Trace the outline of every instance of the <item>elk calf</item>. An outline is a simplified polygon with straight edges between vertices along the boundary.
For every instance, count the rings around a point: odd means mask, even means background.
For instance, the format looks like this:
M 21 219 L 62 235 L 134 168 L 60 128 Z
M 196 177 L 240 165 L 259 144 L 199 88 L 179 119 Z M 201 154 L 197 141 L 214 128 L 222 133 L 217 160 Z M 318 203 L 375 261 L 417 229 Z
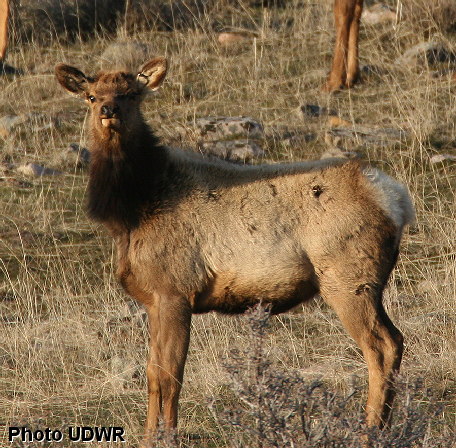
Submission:
M 143 304 L 148 311 L 151 339 L 147 370 L 149 398 L 146 431 L 154 431 L 161 412 L 168 427 L 176 427 L 179 397 L 189 341 L 191 314 L 215 310 L 226 313 L 241 313 L 255 305 L 260 297 L 276 313 L 284 312 L 318 294 L 335 309 L 347 330 L 362 349 L 369 371 L 369 392 L 367 406 L 367 423 L 382 426 L 388 418 L 393 396 L 392 378 L 401 363 L 402 335 L 388 317 L 382 305 L 382 293 L 396 260 L 403 227 L 413 219 L 413 209 L 406 189 L 384 174 L 359 162 L 338 160 L 255 166 L 241 166 L 210 160 L 162 146 L 142 117 L 139 106 L 147 91 L 159 89 L 167 70 L 167 60 L 158 58 L 145 64 L 138 75 L 122 72 L 102 72 L 91 78 L 72 66 L 56 65 L 56 78 L 65 89 L 86 99 L 92 111 L 89 122 L 91 162 L 88 196 L 88 210 L 90 217 L 106 226 L 117 244 L 117 276 L 128 294 Z

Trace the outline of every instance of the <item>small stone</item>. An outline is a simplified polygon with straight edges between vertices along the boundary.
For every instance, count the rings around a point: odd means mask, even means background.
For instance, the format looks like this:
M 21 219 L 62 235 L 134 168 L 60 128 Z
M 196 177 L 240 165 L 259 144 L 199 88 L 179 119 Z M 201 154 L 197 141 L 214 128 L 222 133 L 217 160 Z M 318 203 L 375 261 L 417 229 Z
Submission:
M 24 75 L 24 72 L 20 69 L 14 67 L 7 64 L 2 61 L 0 61 L 0 75 L 11 75 L 20 76 Z
M 345 149 L 339 146 L 338 146 L 331 148 L 324 152 L 320 158 L 321 160 L 331 158 L 335 158 L 352 159 L 361 158 L 361 155 L 359 153 L 345 150 Z
M 147 313 L 144 307 L 137 302 L 133 300 L 126 301 L 126 303 L 120 313 L 120 317 L 133 322 L 139 327 L 147 326 L 148 318 Z
M 132 382 L 134 377 L 137 373 L 139 367 L 134 361 L 130 359 L 126 359 L 119 356 L 113 356 L 111 359 L 111 384 L 115 387 L 119 389 L 125 388 L 128 384 Z
M 329 120 L 329 126 L 332 127 L 345 127 L 352 126 L 352 123 L 339 117 L 330 117 Z
M 253 158 L 264 157 L 264 150 L 257 144 L 248 140 L 227 140 L 229 141 L 206 142 L 201 142 L 200 149 L 206 154 L 215 156 L 227 160 L 235 162 L 247 162 Z
M 305 133 L 296 133 L 287 137 L 282 140 L 282 144 L 286 147 L 291 148 L 289 149 L 301 148 L 318 137 L 315 133 L 307 132 Z
M 217 141 L 221 139 L 232 138 L 264 138 L 264 131 L 262 125 L 257 121 L 250 117 L 208 117 L 198 119 L 194 122 L 195 127 L 199 129 L 201 137 L 206 141 Z
M 306 104 L 302 106 L 300 106 L 300 111 L 305 117 L 309 118 L 327 116 L 337 116 L 337 112 L 333 109 L 329 109 L 325 107 L 321 107 L 317 105 L 310 104 Z
M 62 155 L 62 162 L 69 165 L 75 165 L 78 167 L 82 167 L 86 166 L 90 164 L 90 152 L 87 148 L 81 147 L 75 143 L 71 143 L 67 149 Z
M 451 82 L 456 80 L 456 73 L 451 69 L 441 69 L 443 70 L 438 70 L 431 73 L 431 78 L 438 79 L 448 80 L 448 77 Z
M 395 10 L 384 4 L 376 3 L 369 7 L 364 9 L 362 14 L 361 19 L 365 24 L 375 25 L 380 23 L 395 22 L 397 21 L 397 14 Z
M 28 176 L 34 177 L 45 176 L 53 176 L 60 175 L 60 172 L 49 168 L 46 168 L 34 163 L 27 163 L 23 164 L 20 164 L 15 167 L 16 172 L 23 175 Z
M 396 59 L 395 64 L 405 67 L 411 67 L 420 66 L 428 64 L 431 65 L 440 62 L 451 62 L 456 60 L 456 53 L 450 50 L 445 42 L 435 41 L 430 41 L 418 44 L 409 49 L 401 56 Z
M 337 137 L 344 140 L 353 140 L 357 142 L 362 142 L 367 144 L 388 145 L 400 142 L 407 138 L 409 133 L 405 129 L 388 128 L 384 128 L 373 126 L 351 124 L 350 126 L 340 127 L 335 127 L 328 131 L 328 137 L 333 139 Z
M 422 295 L 435 293 L 440 290 L 440 286 L 432 280 L 426 280 L 428 279 L 420 281 L 416 287 L 417 292 Z
M 0 164 L 0 174 L 2 175 L 6 175 L 12 168 L 12 164 L 3 162 L 3 163 Z
M 363 75 L 372 76 L 384 76 L 388 74 L 389 73 L 387 69 L 373 64 L 368 64 L 360 66 L 360 70 Z
M 222 45 L 227 47 L 230 46 L 247 42 L 248 39 L 244 36 L 236 33 L 227 32 L 224 32 L 219 34 L 218 39 L 219 43 Z
M 430 158 L 430 163 L 432 164 L 441 163 L 448 160 L 451 161 L 456 161 L 456 155 L 446 154 L 437 154 L 439 155 L 435 155 Z
M 12 130 L 19 125 L 26 123 L 30 120 L 26 115 L 7 115 L 0 118 L 0 136 L 6 137 L 11 134 Z

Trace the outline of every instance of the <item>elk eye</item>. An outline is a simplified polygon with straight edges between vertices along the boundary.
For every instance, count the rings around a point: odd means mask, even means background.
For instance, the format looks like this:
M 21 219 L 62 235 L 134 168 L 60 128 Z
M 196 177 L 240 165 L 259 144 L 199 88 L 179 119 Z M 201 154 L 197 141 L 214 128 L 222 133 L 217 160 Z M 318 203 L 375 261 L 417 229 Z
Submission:
M 132 93 L 131 95 L 130 93 L 130 99 L 134 101 L 136 99 L 137 95 L 136 93 Z
M 88 99 L 91 103 L 94 103 L 96 100 L 95 96 L 91 95 L 90 96 L 89 94 Z

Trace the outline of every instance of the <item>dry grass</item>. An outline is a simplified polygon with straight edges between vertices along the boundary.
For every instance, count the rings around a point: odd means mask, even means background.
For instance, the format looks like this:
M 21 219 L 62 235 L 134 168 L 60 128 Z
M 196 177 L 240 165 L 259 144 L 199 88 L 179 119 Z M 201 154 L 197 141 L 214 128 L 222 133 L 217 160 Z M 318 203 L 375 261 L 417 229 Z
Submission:
M 220 47 L 213 27 L 204 26 L 167 32 L 151 29 L 119 37 L 152 43 L 156 54 L 171 58 L 169 77 L 158 97 L 146 99 L 145 114 L 165 141 L 195 148 L 195 140 L 186 135 L 177 137 L 176 124 L 185 124 L 196 117 L 249 115 L 261 120 L 269 134 L 287 129 L 313 132 L 317 138 L 294 149 L 273 138 L 264 141 L 268 161 L 317 159 L 326 148 L 324 134 L 329 129 L 325 118 L 305 119 L 296 110 L 306 102 L 336 109 L 343 118 L 353 123 L 406 130 L 409 137 L 393 144 L 373 145 L 353 138 L 342 143 L 408 185 L 416 207 L 417 222 L 404 237 L 401 255 L 384 300 L 389 313 L 407 339 L 402 371 L 407 376 L 423 379 L 423 390 L 432 389 L 432 395 L 421 400 L 447 401 L 443 417 L 454 432 L 456 405 L 456 250 L 455 203 L 456 169 L 454 163 L 429 164 L 431 155 L 455 152 L 455 86 L 448 77 L 432 79 L 429 68 L 407 70 L 392 64 L 397 57 L 425 36 L 416 32 L 417 21 L 362 28 L 361 62 L 383 68 L 382 74 L 366 76 L 363 86 L 328 97 L 319 92 L 330 66 L 334 36 L 330 3 L 320 0 L 311 4 L 294 2 L 286 9 L 266 10 L 239 2 L 215 13 L 218 29 L 241 29 L 253 38 L 245 44 L 228 50 Z M 83 208 L 87 172 L 61 163 L 60 154 L 71 143 L 86 144 L 84 103 L 66 96 L 54 80 L 53 65 L 63 61 L 91 72 L 101 65 L 101 54 L 114 37 L 100 32 L 97 38 L 65 45 L 53 39 L 46 47 L 32 40 L 19 41 L 11 47 L 7 62 L 24 70 L 24 77 L 0 79 L 0 114 L 34 114 L 32 119 L 1 140 L 3 162 L 33 162 L 66 171 L 62 177 L 26 179 L 7 173 L 0 185 L 0 447 L 10 446 L 6 439 L 8 424 L 56 428 L 80 425 L 125 427 L 128 442 L 135 445 L 140 441 L 146 408 L 144 366 L 147 353 L 147 330 L 139 316 L 131 311 L 113 275 L 113 245 L 104 230 L 87 221 Z M 347 393 L 355 376 L 361 388 L 350 404 L 354 409 L 365 400 L 366 366 L 358 349 L 332 311 L 318 299 L 312 304 L 272 319 L 270 328 L 265 334 L 264 347 L 273 369 L 291 375 L 297 371 L 311 382 L 317 378 L 335 390 Z M 227 405 L 236 403 L 222 359 L 229 356 L 232 348 L 242 349 L 250 342 L 244 319 L 211 314 L 193 319 L 192 338 L 180 408 L 180 429 L 185 446 L 225 447 L 224 435 L 207 406 L 207 396 Z M 450 42 L 456 37 L 436 21 L 432 32 Z

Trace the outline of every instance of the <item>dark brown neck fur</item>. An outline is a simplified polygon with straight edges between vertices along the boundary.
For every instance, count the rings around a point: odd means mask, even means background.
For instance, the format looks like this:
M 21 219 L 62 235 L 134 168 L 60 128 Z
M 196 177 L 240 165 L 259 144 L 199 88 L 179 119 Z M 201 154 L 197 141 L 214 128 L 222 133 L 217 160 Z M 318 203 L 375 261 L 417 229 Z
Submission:
M 128 229 L 136 228 L 145 214 L 150 213 L 160 204 L 159 192 L 166 166 L 166 149 L 159 145 L 159 140 L 145 123 L 141 122 L 137 129 L 122 137 L 113 132 L 110 138 L 102 135 L 95 129 L 91 129 L 91 143 L 92 155 L 88 193 L 88 212 L 91 218 L 106 225 L 126 227 Z

